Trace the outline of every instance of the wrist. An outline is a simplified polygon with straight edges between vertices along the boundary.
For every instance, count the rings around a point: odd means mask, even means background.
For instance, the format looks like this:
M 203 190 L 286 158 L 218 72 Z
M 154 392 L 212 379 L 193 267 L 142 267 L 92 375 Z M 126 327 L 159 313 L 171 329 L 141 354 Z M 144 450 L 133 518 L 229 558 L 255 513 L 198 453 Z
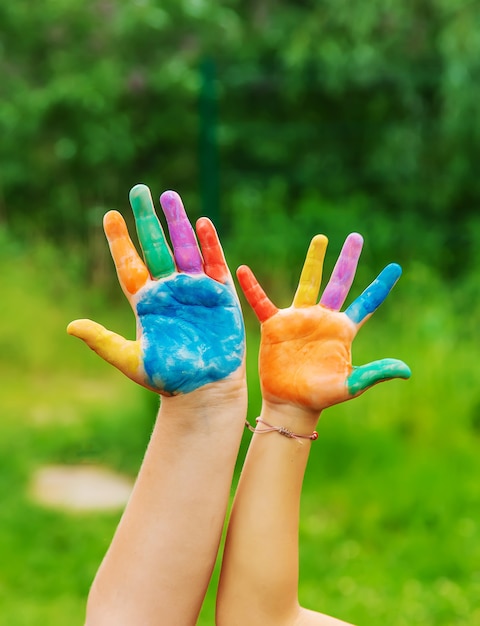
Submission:
M 168 423 L 170 428 L 181 431 L 196 432 L 202 431 L 211 432 L 212 429 L 231 428 L 233 423 L 237 423 L 241 426 L 244 422 L 247 410 L 247 388 L 244 376 L 233 376 L 221 381 L 205 385 L 190 393 L 162 397 L 158 418 L 163 423 Z
M 292 432 L 304 436 L 310 436 L 315 430 L 320 417 L 321 412 L 293 405 L 276 403 L 265 400 L 263 400 L 260 419 L 273 426 L 287 429 Z

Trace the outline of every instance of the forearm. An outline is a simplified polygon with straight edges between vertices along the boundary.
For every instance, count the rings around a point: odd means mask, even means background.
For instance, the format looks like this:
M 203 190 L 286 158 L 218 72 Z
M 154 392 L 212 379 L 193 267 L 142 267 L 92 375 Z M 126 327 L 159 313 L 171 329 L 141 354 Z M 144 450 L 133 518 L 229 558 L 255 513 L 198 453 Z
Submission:
M 151 439 L 130 500 L 92 587 L 87 608 L 87 626 L 116 626 L 138 624 L 153 625 L 164 624 L 184 626 L 195 624 L 213 568 L 221 535 L 234 467 L 246 412 L 246 391 L 243 381 L 208 386 L 190 394 L 163 399 Z
M 300 499 L 303 479 L 311 445 L 311 440 L 287 438 L 276 432 L 254 434 L 245 462 L 235 498 L 228 529 L 218 597 L 218 625 L 229 626 L 245 624 L 267 626 L 270 625 L 293 624 L 298 614 L 298 535 Z M 314 430 L 318 416 L 294 407 L 280 406 L 263 406 L 261 418 L 274 426 L 283 426 L 294 432 L 309 434 Z
M 289 438 L 275 432 L 254 435 L 245 461 L 235 498 L 228 529 L 217 602 L 217 626 L 349 626 L 343 622 L 329 616 L 300 607 L 298 601 L 299 556 L 298 549 L 299 514 L 302 485 L 312 440 Z M 318 421 L 319 414 L 287 405 L 263 405 L 261 418 L 271 425 L 282 426 L 294 433 L 311 435 Z M 265 428 L 260 422 L 258 429 Z

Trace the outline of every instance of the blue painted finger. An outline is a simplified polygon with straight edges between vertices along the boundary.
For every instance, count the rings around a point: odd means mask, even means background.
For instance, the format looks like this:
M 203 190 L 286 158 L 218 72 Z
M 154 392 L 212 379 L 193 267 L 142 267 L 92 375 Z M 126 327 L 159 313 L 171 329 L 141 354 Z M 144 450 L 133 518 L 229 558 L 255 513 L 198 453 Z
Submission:
M 392 263 L 385 267 L 375 280 L 364 291 L 344 312 L 355 324 L 360 324 L 378 308 L 382 304 L 401 275 L 402 271 L 401 267 L 397 264 Z
M 411 375 L 411 370 L 403 361 L 389 358 L 385 358 L 359 367 L 355 367 L 350 375 L 347 379 L 347 387 L 351 396 L 356 396 L 372 386 L 380 382 L 397 378 L 408 379 Z

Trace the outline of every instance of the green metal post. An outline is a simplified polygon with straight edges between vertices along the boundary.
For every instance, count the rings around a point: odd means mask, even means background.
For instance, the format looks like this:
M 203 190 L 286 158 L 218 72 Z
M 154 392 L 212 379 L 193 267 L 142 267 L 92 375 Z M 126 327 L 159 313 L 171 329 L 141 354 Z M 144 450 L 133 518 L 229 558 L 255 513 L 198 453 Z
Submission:
M 221 227 L 219 200 L 219 170 L 217 136 L 217 97 L 215 81 L 216 77 L 216 71 L 215 62 L 210 58 L 203 58 L 200 67 L 201 83 L 199 97 L 199 119 L 200 123 L 199 136 L 199 161 L 201 208 L 202 214 L 211 218 L 220 232 Z

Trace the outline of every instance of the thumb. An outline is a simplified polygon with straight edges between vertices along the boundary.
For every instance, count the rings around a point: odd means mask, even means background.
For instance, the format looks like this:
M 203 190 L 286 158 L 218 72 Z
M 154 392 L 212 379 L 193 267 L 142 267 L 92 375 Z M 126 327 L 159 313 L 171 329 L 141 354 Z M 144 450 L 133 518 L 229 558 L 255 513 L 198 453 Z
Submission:
M 127 340 L 120 335 L 108 330 L 101 325 L 88 319 L 79 319 L 71 322 L 67 328 L 67 333 L 82 340 L 103 359 L 117 368 L 128 377 L 141 385 L 145 385 L 145 374 L 142 363 L 140 341 L 135 341 Z
M 411 375 L 411 370 L 403 361 L 389 358 L 378 360 L 359 367 L 355 367 L 347 379 L 347 385 L 349 393 L 353 396 L 358 395 L 375 384 L 395 378 L 399 378 L 408 379 Z

